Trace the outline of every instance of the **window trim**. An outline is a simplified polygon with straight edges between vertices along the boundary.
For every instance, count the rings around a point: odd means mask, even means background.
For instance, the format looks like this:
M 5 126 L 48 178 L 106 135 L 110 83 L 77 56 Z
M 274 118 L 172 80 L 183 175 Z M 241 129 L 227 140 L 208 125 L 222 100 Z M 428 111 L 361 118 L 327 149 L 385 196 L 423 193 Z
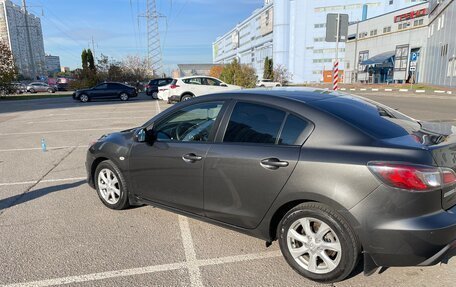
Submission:
M 285 108 L 275 105 L 255 100 L 243 100 L 232 99 L 230 103 L 228 104 L 222 120 L 221 121 L 218 127 L 216 136 L 214 139 L 214 144 L 235 145 L 258 146 L 272 147 L 271 146 L 286 148 L 287 147 L 302 147 L 308 139 L 314 130 L 315 126 L 314 122 L 307 118 L 289 110 Z M 273 144 L 258 143 L 238 142 L 223 142 L 224 137 L 226 133 L 231 116 L 237 103 L 245 103 L 258 105 L 279 110 L 284 112 L 285 116 L 278 132 L 276 142 Z M 281 145 L 277 143 L 280 138 L 285 124 L 287 119 L 290 114 L 299 118 L 308 123 L 308 125 L 301 134 L 296 140 L 298 144 L 294 145 Z

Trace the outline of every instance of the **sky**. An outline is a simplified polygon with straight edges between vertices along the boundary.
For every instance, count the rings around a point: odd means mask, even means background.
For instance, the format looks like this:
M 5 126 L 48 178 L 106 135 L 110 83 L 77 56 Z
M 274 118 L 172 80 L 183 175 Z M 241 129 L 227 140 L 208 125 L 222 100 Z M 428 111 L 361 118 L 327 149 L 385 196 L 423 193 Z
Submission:
M 144 17 L 137 17 L 146 14 L 146 0 L 27 0 L 29 12 L 33 13 L 41 18 L 46 53 L 60 56 L 61 66 L 68 66 L 73 69 L 81 66 L 80 61 L 80 56 L 82 49 L 91 47 L 93 36 L 96 58 L 102 53 L 119 61 L 127 55 L 138 55 L 145 56 L 147 52 L 147 45 L 146 22 Z M 256 9 L 262 6 L 264 0 L 157 0 L 157 11 L 165 17 L 159 19 L 159 23 L 164 66 L 165 72 L 169 73 L 177 64 L 194 63 L 212 63 L 212 43 L 220 36 L 232 29 L 235 25 L 248 17 Z M 19 5 L 22 0 L 12 0 Z

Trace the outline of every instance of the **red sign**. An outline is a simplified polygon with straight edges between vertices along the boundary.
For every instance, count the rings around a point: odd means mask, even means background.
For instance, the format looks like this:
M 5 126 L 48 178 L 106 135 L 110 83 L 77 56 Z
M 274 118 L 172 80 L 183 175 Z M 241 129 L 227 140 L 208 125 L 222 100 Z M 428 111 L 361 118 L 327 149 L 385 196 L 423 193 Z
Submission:
M 425 16 L 429 13 L 428 12 L 427 8 L 425 8 L 415 11 L 413 11 L 400 15 L 394 17 L 394 21 L 395 23 L 404 21 L 408 20 Z

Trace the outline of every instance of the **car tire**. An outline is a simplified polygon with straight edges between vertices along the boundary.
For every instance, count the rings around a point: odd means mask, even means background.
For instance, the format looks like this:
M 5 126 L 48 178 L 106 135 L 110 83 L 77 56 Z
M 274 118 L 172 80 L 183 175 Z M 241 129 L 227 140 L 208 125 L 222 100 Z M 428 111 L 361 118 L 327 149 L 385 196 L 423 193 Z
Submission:
M 104 205 L 111 209 L 118 210 L 126 209 L 130 206 L 129 203 L 127 185 L 122 173 L 114 163 L 109 160 L 107 160 L 100 163 L 97 167 L 95 172 L 95 176 L 94 180 L 97 193 L 100 199 Z
M 48 89 L 48 91 L 47 89 L 48 93 L 55 93 L 55 90 L 53 89 Z
M 35 93 L 37 92 L 33 89 L 30 89 L 29 92 L 31 93 Z
M 314 281 L 322 283 L 331 283 L 341 281 L 351 274 L 358 263 L 360 255 L 361 249 L 358 239 L 354 232 L 345 219 L 333 209 L 326 205 L 312 202 L 313 203 L 303 203 L 290 210 L 283 218 L 279 224 L 277 232 L 281 251 L 287 262 L 296 272 L 305 277 Z M 320 233 L 320 228 L 323 228 Z
M 151 97 L 153 98 L 151 99 L 158 99 L 158 94 L 159 93 L 156 92 L 152 93 Z
M 193 96 L 189 94 L 186 94 L 181 97 L 181 102 L 183 102 L 189 100 L 193 98 Z
M 276 87 L 281 87 L 281 85 L 279 84 L 277 84 Z
M 123 92 L 124 93 L 119 94 L 121 95 L 119 96 L 121 101 L 128 101 L 129 97 L 129 96 L 128 94 Z
M 89 102 L 90 100 L 89 96 L 85 94 L 81 94 L 79 97 L 79 100 L 83 103 Z

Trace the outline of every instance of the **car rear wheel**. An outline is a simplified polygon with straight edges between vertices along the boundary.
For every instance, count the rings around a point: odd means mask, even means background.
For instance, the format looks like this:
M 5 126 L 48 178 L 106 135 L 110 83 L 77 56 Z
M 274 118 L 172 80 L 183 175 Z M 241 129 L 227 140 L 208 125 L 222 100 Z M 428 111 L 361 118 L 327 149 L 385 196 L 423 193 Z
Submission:
M 129 97 L 130 96 L 126 93 L 121 93 L 120 96 L 120 100 L 123 101 L 128 101 Z
M 107 160 L 99 164 L 95 172 L 95 179 L 96 189 L 99 196 L 104 205 L 112 209 L 121 210 L 129 207 L 129 203 L 128 196 L 127 186 L 123 176 L 121 172 L 117 167 L 112 161 Z
M 282 253 L 290 266 L 298 273 L 305 277 L 318 282 L 330 283 L 340 281 L 346 278 L 354 269 L 358 262 L 360 251 L 360 245 L 353 231 L 344 218 L 328 206 L 318 203 L 304 203 L 294 208 L 287 213 L 279 224 L 278 230 L 279 242 Z
M 81 102 L 85 103 L 89 101 L 89 97 L 85 94 L 81 94 L 79 98 Z
M 193 98 L 193 96 L 189 94 L 186 94 L 182 96 L 181 100 L 182 102 L 185 101 L 189 100 Z
M 153 92 L 152 95 L 152 99 L 158 99 L 158 93 L 157 92 Z
M 48 91 L 47 89 L 48 93 L 55 93 L 55 90 L 53 89 L 48 89 Z

